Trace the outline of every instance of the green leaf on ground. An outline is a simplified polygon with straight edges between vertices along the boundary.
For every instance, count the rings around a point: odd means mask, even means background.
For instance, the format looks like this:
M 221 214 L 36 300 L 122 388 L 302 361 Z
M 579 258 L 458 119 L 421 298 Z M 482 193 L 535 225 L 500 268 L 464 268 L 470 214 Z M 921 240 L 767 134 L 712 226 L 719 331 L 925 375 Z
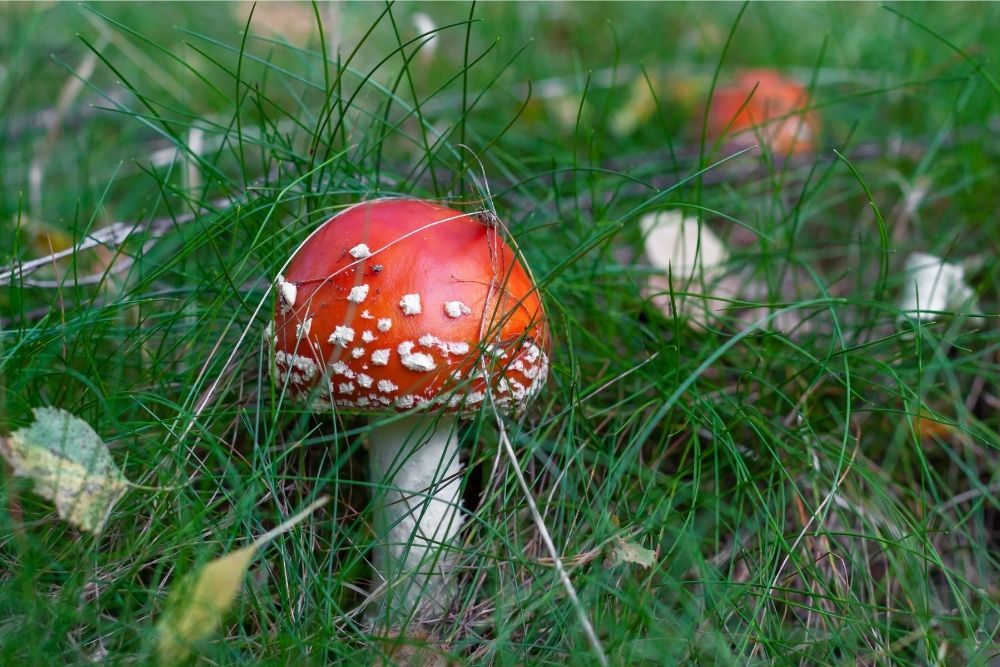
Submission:
M 656 552 L 652 550 L 645 548 L 634 542 L 619 539 L 615 545 L 612 552 L 612 563 L 616 564 L 625 563 L 631 563 L 647 568 L 652 567 L 656 560 Z
M 6 439 L 0 439 L 0 452 L 12 467 L 15 475 L 33 480 L 35 492 L 54 502 L 58 516 L 84 530 L 98 534 L 104 526 L 114 505 L 128 489 L 129 483 L 114 462 L 106 445 L 100 437 L 86 422 L 59 408 L 43 407 L 33 409 L 35 420 L 31 425 L 15 431 Z

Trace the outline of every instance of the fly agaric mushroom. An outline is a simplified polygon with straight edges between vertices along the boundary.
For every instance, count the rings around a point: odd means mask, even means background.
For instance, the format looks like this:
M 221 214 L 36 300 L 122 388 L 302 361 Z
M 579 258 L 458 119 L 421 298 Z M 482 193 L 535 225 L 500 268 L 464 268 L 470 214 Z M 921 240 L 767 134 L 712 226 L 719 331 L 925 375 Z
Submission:
M 714 92 L 708 116 L 707 135 L 712 140 L 728 138 L 733 148 L 745 148 L 763 141 L 774 154 L 781 155 L 805 154 L 813 151 L 820 128 L 817 112 L 804 110 L 810 105 L 808 92 L 803 86 L 771 69 L 754 69 L 741 72 L 733 83 L 719 88 Z
M 352 206 L 320 226 L 298 249 L 277 281 L 278 294 L 274 330 L 276 376 L 294 395 L 310 397 L 314 409 L 329 409 L 374 415 L 369 440 L 371 482 L 387 490 L 376 513 L 375 569 L 388 586 L 390 611 L 403 616 L 413 611 L 440 612 L 447 603 L 447 572 L 451 561 L 443 552 L 460 528 L 460 464 L 458 454 L 458 417 L 476 413 L 486 402 L 507 413 L 521 410 L 540 389 L 547 378 L 549 335 L 539 295 L 530 274 L 501 236 L 495 220 L 412 199 L 383 199 Z M 385 423 L 386 415 L 396 412 L 405 415 Z

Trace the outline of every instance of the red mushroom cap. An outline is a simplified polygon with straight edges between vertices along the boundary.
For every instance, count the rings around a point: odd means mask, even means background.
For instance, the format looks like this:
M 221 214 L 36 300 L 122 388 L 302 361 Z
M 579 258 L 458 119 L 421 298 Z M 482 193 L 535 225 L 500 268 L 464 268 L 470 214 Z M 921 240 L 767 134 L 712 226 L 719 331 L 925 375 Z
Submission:
M 275 314 L 274 338 L 277 378 L 297 394 L 309 394 L 317 400 L 314 407 L 360 410 L 404 410 L 433 403 L 461 413 L 477 410 L 489 391 L 494 404 L 507 411 L 520 409 L 538 392 L 547 377 L 549 334 L 540 298 L 529 274 L 503 239 L 497 226 L 473 214 L 465 214 L 430 202 L 408 199 L 383 199 L 355 205 L 325 222 L 300 246 L 278 280 L 278 301 Z
M 774 153 L 783 155 L 808 153 L 815 149 L 816 141 L 820 128 L 819 118 L 815 111 L 804 111 L 810 104 L 808 92 L 803 86 L 776 71 L 767 69 L 755 69 L 741 72 L 733 83 L 719 88 L 714 92 L 708 118 L 708 137 L 715 140 L 725 136 L 737 147 L 744 147 L 758 143 L 758 134 Z

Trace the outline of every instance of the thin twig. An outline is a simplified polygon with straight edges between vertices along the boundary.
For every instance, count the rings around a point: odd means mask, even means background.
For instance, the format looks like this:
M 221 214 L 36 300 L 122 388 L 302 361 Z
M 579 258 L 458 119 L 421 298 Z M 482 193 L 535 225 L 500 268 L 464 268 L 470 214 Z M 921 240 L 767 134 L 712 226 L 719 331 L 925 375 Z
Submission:
M 159 218 L 146 223 L 117 222 L 86 235 L 82 241 L 70 248 L 51 253 L 46 256 L 20 263 L 12 263 L 0 272 L 0 284 L 9 282 L 16 276 L 23 284 L 31 286 L 49 287 L 49 281 L 27 281 L 25 277 L 44 267 L 49 266 L 56 261 L 99 246 L 115 251 L 132 236 L 141 232 L 147 232 L 147 238 L 157 238 L 178 227 L 195 219 L 195 214 L 190 213 L 174 217 Z M 213 208 L 221 208 L 232 203 L 230 199 L 221 199 L 209 203 Z
M 971 489 L 957 495 L 933 508 L 931 512 L 938 513 L 942 513 L 956 506 L 977 498 L 984 496 L 988 497 L 995 493 L 1000 493 L 1000 481 L 980 488 Z

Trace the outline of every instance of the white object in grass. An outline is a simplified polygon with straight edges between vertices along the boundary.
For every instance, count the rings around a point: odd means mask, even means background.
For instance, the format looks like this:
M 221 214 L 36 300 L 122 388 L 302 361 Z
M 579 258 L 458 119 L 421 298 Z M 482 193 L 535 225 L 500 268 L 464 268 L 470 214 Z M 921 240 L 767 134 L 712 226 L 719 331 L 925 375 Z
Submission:
M 726 307 L 728 301 L 736 295 L 735 285 L 721 281 L 728 258 L 728 251 L 720 239 L 704 224 L 676 210 L 652 212 L 639 220 L 644 237 L 646 255 L 651 265 L 663 273 L 650 277 L 645 292 L 653 304 L 670 317 L 672 303 L 676 304 L 678 313 L 689 317 L 692 324 L 705 326 L 713 313 Z M 682 293 L 696 293 L 704 296 L 691 296 Z M 671 286 L 674 293 L 671 300 Z
M 920 320 L 931 320 L 940 316 L 942 312 L 958 312 L 970 310 L 975 300 L 974 292 L 966 281 L 964 268 L 959 264 L 946 262 L 941 258 L 929 253 L 913 252 L 907 258 L 904 265 L 905 281 L 897 304 L 903 315 L 910 316 Z
M 417 33 L 423 36 L 419 53 L 419 57 L 426 63 L 432 60 L 437 50 L 438 40 L 437 26 L 433 20 L 427 13 L 417 11 L 411 17 L 412 22 Z

